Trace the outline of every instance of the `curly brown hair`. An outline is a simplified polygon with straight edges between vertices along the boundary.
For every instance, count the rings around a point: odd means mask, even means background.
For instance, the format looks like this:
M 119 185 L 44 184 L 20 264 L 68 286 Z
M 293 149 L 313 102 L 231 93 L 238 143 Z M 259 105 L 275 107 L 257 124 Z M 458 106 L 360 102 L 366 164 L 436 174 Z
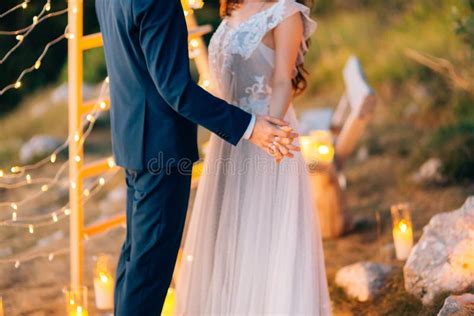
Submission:
M 294 95 L 298 95 L 302 93 L 306 89 L 307 85 L 307 81 L 306 77 L 309 73 L 304 66 L 304 63 L 295 66 L 297 71 L 296 74 L 292 79 L 292 83 Z M 244 2 L 244 0 L 220 0 L 220 14 L 222 18 L 232 15 L 232 11 L 240 7 Z M 296 0 L 296 2 L 300 3 L 312 8 L 313 4 L 313 0 Z M 309 39 L 306 43 L 309 48 L 310 42 Z M 272 2 L 271 0 L 267 2 Z

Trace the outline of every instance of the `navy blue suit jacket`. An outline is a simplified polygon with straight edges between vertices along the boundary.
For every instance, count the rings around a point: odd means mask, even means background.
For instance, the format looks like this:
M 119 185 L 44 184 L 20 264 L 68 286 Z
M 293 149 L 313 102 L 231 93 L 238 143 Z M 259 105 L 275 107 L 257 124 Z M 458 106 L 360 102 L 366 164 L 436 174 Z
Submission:
M 188 35 L 183 10 L 179 0 L 96 0 L 96 10 L 103 37 L 107 68 L 110 81 L 112 145 L 117 164 L 129 169 L 142 170 L 147 169 L 151 163 L 154 168 L 169 165 L 174 165 L 181 159 L 196 161 L 198 157 L 197 142 L 197 124 L 202 125 L 233 145 L 237 144 L 246 130 L 251 119 L 250 114 L 213 96 L 193 82 L 189 70 L 188 47 Z

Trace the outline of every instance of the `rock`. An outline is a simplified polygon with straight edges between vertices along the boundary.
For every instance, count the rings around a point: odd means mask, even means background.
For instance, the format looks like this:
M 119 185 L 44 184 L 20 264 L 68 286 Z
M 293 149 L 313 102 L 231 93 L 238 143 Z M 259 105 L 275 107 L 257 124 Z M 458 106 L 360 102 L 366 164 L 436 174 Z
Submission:
M 50 235 L 40 239 L 37 242 L 37 246 L 40 247 L 44 247 L 48 246 L 55 241 L 58 241 L 64 239 L 64 232 L 62 231 L 56 231 L 56 232 Z
M 68 94 L 68 87 L 67 83 L 62 83 L 61 85 L 54 89 L 51 95 L 51 100 L 55 103 L 62 103 L 67 102 Z M 96 93 L 97 88 L 87 84 L 83 84 L 83 98 L 86 100 L 91 99 Z
M 386 278 L 392 270 L 391 266 L 369 262 L 360 262 L 341 268 L 336 274 L 336 284 L 343 289 L 348 296 L 353 297 L 362 302 L 368 301 L 377 295 L 383 286 Z
M 126 190 L 125 186 L 118 186 L 109 192 L 105 198 L 100 203 L 100 208 L 103 214 L 114 214 L 125 209 L 126 204 L 125 199 L 126 201 Z
M 356 154 L 356 160 L 361 163 L 367 161 L 369 157 L 369 150 L 367 146 L 363 146 L 361 147 L 360 147 Z
M 452 295 L 447 298 L 446 299 L 443 306 L 439 312 L 437 316 L 470 316 L 474 315 L 474 294 L 466 293 L 466 294 L 455 296 L 457 295 Z
M 474 285 L 474 196 L 470 196 L 460 209 L 450 212 L 442 213 L 435 215 L 424 229 L 423 235 L 413 249 L 404 267 L 404 273 L 405 289 L 410 293 L 420 298 L 425 305 L 431 304 L 436 295 L 445 292 L 462 292 Z
M 37 135 L 32 138 L 20 148 L 20 159 L 22 163 L 29 163 L 33 161 L 38 158 L 43 158 L 50 154 L 63 143 L 49 136 L 43 135 Z
M 321 109 L 316 109 L 307 111 L 302 114 L 300 118 L 299 131 L 301 135 L 307 135 L 313 130 L 329 130 L 330 126 L 331 119 L 333 114 L 333 110 L 329 108 L 323 108 Z
M 440 159 L 435 158 L 431 158 L 424 163 L 423 163 L 419 170 L 413 175 L 413 180 L 417 183 L 443 183 L 446 179 L 442 176 L 441 171 L 442 163 Z
M 13 254 L 12 248 L 10 247 L 3 247 L 5 248 L 0 248 L 0 258 L 9 256 Z

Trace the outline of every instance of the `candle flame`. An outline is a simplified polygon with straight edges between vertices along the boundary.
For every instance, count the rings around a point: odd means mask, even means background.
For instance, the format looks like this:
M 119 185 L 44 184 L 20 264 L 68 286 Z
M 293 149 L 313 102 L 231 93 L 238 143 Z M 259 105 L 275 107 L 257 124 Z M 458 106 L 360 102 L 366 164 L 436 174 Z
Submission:
M 397 225 L 399 226 L 399 230 L 403 233 L 406 233 L 408 230 L 408 224 L 403 220 Z

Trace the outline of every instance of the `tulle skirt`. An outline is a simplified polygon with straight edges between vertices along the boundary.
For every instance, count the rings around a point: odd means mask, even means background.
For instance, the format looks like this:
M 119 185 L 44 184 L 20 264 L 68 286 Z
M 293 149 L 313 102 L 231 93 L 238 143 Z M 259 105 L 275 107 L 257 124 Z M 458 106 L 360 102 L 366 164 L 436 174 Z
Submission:
M 178 315 L 331 315 L 318 217 L 315 210 L 305 162 L 299 153 L 294 159 L 285 159 L 278 166 L 270 156 L 247 141 L 242 141 L 235 147 L 212 135 L 186 235 L 176 291 Z M 294 127 L 297 123 L 294 113 L 291 108 L 286 118 Z

